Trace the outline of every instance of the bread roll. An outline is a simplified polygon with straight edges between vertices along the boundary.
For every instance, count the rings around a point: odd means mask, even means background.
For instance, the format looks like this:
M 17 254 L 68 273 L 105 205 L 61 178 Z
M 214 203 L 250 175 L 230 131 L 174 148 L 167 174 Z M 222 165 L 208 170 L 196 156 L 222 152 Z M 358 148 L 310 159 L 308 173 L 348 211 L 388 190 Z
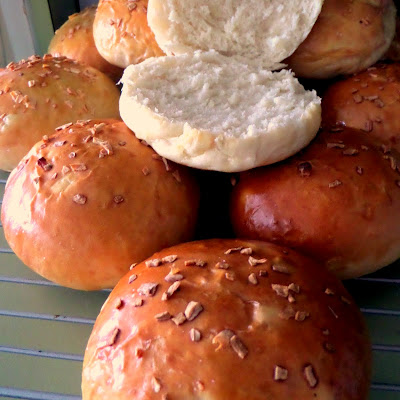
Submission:
M 174 400 L 202 399 L 213 400 L 229 399 L 233 400 L 330 399 L 367 400 L 371 363 L 371 352 L 366 330 L 359 310 L 340 282 L 317 263 L 292 251 L 267 243 L 238 240 L 211 240 L 180 245 L 157 253 L 123 277 L 111 294 L 97 319 L 85 352 L 82 385 L 83 400 L 169 399 Z
M 165 55 L 155 41 L 153 32 L 150 29 L 147 22 L 147 8 L 148 0 L 100 0 L 98 6 L 93 27 L 94 40 L 97 48 L 102 57 L 112 64 L 119 67 L 124 68 L 131 64 L 137 64 L 150 57 L 155 57 Z
M 314 91 L 306 91 L 288 70 L 277 73 L 244 64 L 212 51 L 178 56 L 169 56 L 150 59 L 138 65 L 129 66 L 122 77 L 123 87 L 120 103 L 121 117 L 139 138 L 146 140 L 160 155 L 179 163 L 198 168 L 228 172 L 241 171 L 281 160 L 295 153 L 308 144 L 318 131 L 320 124 L 320 100 Z
M 148 18 L 149 24 L 154 33 L 158 44 L 168 55 L 192 53 L 197 50 L 207 51 L 213 49 L 227 56 L 236 57 L 245 62 L 253 62 L 258 66 L 274 68 L 284 59 L 293 53 L 310 32 L 321 10 L 323 0 L 284 1 L 274 0 L 227 0 L 221 1 L 203 0 L 199 6 L 198 0 L 149 0 Z
M 322 103 L 323 115 L 323 124 L 329 128 L 338 124 L 362 130 L 367 136 L 371 136 L 400 151 L 400 64 L 381 64 L 334 84 L 325 92 Z
M 400 62 L 400 19 L 397 15 L 396 20 L 396 30 L 395 35 L 388 50 L 382 58 L 385 60 L 388 60 L 396 62 Z
M 231 200 L 231 213 L 232 223 L 237 236 L 270 241 L 290 247 L 315 258 L 323 263 L 340 278 L 345 279 L 359 276 L 372 272 L 393 262 L 400 257 L 400 159 L 398 153 L 376 144 L 362 132 L 343 128 L 342 132 L 323 132 L 302 152 L 281 164 L 267 168 L 261 168 L 241 175 L 240 181 L 234 188 Z
M 33 56 L 18 63 L 10 63 L 6 69 L 0 71 L 0 168 L 8 171 L 12 170 L 35 143 L 41 139 L 43 135 L 50 135 L 55 128 L 63 124 L 76 121 L 80 119 L 99 118 L 119 118 L 118 103 L 119 91 L 111 80 L 99 71 L 63 57 L 54 57 L 46 55 L 42 58 Z
M 395 33 L 396 8 L 392 0 L 325 0 L 321 13 L 311 32 L 307 38 L 286 62 L 298 77 L 324 79 L 344 74 L 352 74 L 363 70 L 377 62 L 388 49 Z
M 132 263 L 139 262 L 161 248 L 190 239 L 194 230 L 198 205 L 198 188 L 188 171 L 162 159 L 152 149 L 141 144 L 121 120 L 93 120 L 79 122 L 61 127 L 56 134 L 37 143 L 11 174 L 6 185 L 2 209 L 2 220 L 5 236 L 11 248 L 25 264 L 44 277 L 59 284 L 76 289 L 91 290 L 113 287 L 128 270 Z
M 101 57 L 95 45 L 93 35 L 93 24 L 96 12 L 97 6 L 93 6 L 87 8 L 80 12 L 69 16 L 68 20 L 57 30 L 49 45 L 48 52 L 56 56 L 64 56 L 77 61 L 81 63 L 95 68 L 107 75 L 115 81 L 119 80 L 122 75 L 123 70 L 111 64 Z

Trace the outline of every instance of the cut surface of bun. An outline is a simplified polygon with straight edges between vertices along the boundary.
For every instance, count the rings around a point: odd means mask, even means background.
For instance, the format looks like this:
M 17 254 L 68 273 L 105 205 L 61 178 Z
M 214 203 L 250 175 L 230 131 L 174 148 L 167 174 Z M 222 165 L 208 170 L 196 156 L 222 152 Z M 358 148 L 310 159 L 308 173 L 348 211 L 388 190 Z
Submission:
M 273 400 L 292 399 L 303 400 L 315 399 L 367 400 L 371 363 L 371 352 L 367 332 L 360 312 L 341 282 L 316 262 L 293 251 L 267 243 L 241 240 L 210 240 L 183 244 L 158 252 L 123 277 L 110 295 L 98 317 L 85 352 L 82 383 L 83 400 L 155 400 L 160 399 L 183 400 Z
M 322 262 L 341 279 L 358 277 L 375 271 L 397 260 L 400 256 L 400 174 L 398 170 L 400 163 L 399 153 L 373 140 L 365 133 L 347 128 L 336 128 L 331 132 L 323 130 L 308 147 L 291 158 L 277 165 L 257 169 L 243 173 L 232 193 L 231 206 L 231 218 L 237 237 L 270 241 L 293 248 Z
M 20 160 L 43 135 L 51 135 L 56 127 L 70 122 L 93 118 L 119 118 L 118 103 L 120 93 L 112 80 L 98 70 L 78 63 L 64 57 L 54 57 L 46 55 L 42 58 L 34 56 L 16 63 L 11 63 L 4 69 L 0 71 L 0 168 L 9 171 L 16 167 Z
M 179 163 L 198 168 L 229 172 L 240 171 L 279 161 L 295 153 L 308 144 L 317 133 L 320 123 L 320 101 L 315 92 L 305 90 L 289 71 L 283 70 L 277 73 L 249 66 L 211 51 L 178 56 L 169 56 L 147 60 L 139 65 L 127 67 L 122 78 L 123 88 L 120 103 L 121 117 L 139 138 L 146 140 L 160 155 Z
M 150 57 L 162 56 L 164 53 L 159 47 L 147 22 L 147 10 L 148 0 L 100 0 L 98 6 L 93 27 L 93 32 L 95 44 L 100 54 L 110 63 L 121 68 L 125 68 L 129 65 L 139 63 Z
M 56 134 L 37 143 L 11 174 L 6 185 L 1 217 L 5 236 L 11 248 L 26 265 L 44 277 L 61 285 L 77 289 L 92 290 L 113 287 L 128 270 L 132 263 L 141 261 L 159 249 L 191 239 L 195 227 L 199 197 L 197 185 L 188 170 L 162 159 L 149 147 L 142 144 L 122 121 L 112 120 L 79 121 L 59 128 Z
M 227 56 L 237 57 L 243 61 L 254 62 L 260 66 L 273 68 L 278 63 L 293 53 L 310 32 L 321 10 L 323 0 L 288 1 L 272 0 L 225 0 L 216 2 L 208 0 L 149 0 L 148 13 L 149 25 L 155 34 L 156 39 L 161 48 L 169 55 L 176 54 L 192 53 L 197 50 L 207 51 L 213 49 Z
M 66 22 L 57 30 L 49 45 L 48 52 L 55 56 L 64 56 L 97 69 L 105 74 L 115 81 L 119 80 L 123 73 L 122 69 L 111 64 L 104 59 L 99 53 L 95 45 L 93 35 L 93 24 L 96 12 L 97 6 L 94 5 L 70 16 Z

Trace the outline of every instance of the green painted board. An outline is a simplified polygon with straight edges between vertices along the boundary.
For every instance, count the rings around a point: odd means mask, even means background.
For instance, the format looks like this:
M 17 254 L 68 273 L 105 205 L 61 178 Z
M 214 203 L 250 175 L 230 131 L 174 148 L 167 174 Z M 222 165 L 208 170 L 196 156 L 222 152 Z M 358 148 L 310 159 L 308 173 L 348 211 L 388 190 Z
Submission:
M 83 353 L 95 319 L 110 291 L 88 292 L 77 291 L 58 286 L 37 275 L 27 267 L 9 250 L 4 252 L 9 247 L 4 238 L 3 228 L 0 228 L 0 399 L 59 400 L 78 400 L 80 396 L 80 384 Z M 373 383 L 370 394 L 370 400 L 400 400 L 400 302 L 400 262 L 393 265 L 367 277 L 346 282 L 345 284 L 364 313 L 373 345 Z M 0 171 L 0 200 L 3 193 L 8 174 Z

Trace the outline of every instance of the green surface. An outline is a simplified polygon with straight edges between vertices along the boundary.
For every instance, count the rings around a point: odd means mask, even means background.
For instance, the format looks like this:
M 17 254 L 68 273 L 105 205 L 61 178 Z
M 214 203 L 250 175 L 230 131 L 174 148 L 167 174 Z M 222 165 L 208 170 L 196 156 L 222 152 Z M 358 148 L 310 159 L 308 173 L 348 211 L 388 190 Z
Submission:
M 80 395 L 80 384 L 83 353 L 95 319 L 109 292 L 82 292 L 60 287 L 39 276 L 23 264 L 14 254 L 0 252 L 0 399 L 63 400 L 78 399 Z M 344 283 L 364 313 L 374 348 L 373 353 L 373 385 L 369 400 L 400 400 L 400 262 L 365 278 Z M 0 171 L 0 194 L 2 194 L 8 174 Z M 4 238 L 3 229 L 0 227 L 0 249 L 9 248 Z
M 12 387 L 19 389 L 27 389 L 37 391 L 53 392 L 65 394 L 76 395 L 80 395 L 81 366 L 81 362 L 43 357 L 34 357 L 25 355 L 0 352 L 0 365 L 3 367 L 0 375 L 0 386 Z
M 50 12 L 47 0 L 30 0 L 26 2 L 25 1 L 27 13 L 28 12 L 34 33 L 33 37 L 34 37 L 35 50 L 37 54 L 42 55 L 47 53 L 49 43 L 51 39 L 54 35 L 54 31 Z

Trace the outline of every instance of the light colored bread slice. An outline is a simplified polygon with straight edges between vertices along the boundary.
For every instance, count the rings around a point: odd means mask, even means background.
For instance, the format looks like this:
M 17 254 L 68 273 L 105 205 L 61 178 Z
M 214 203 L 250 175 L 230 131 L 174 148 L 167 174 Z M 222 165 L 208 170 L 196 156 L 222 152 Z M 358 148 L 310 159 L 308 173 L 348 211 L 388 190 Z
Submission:
M 245 62 L 253 61 L 259 65 L 272 69 L 276 67 L 278 63 L 292 54 L 309 33 L 317 19 L 322 7 L 323 0 L 284 1 L 280 0 L 180 0 L 149 0 L 148 7 L 148 22 L 161 49 L 169 55 L 190 53 L 199 50 L 207 51 L 213 49 L 227 56 L 234 56 Z
M 307 145 L 317 133 L 321 119 L 320 100 L 314 91 L 306 91 L 289 70 L 283 70 L 276 73 L 246 65 L 212 51 L 178 56 L 169 56 L 147 60 L 140 64 L 130 66 L 125 70 L 122 80 L 124 84 L 120 101 L 120 113 L 122 118 L 140 139 L 144 139 L 161 155 L 178 163 L 198 168 L 228 172 L 237 172 L 276 162 L 289 157 Z

